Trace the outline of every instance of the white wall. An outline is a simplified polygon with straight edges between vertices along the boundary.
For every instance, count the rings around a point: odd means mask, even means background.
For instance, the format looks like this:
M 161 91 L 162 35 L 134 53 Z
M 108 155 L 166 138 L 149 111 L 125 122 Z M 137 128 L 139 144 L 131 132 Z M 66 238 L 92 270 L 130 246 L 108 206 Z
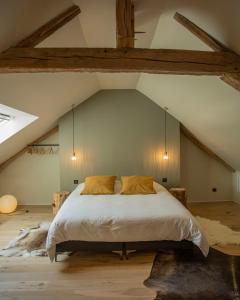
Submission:
M 63 116 L 59 121 L 59 138 L 61 146 L 60 153 L 61 189 L 70 191 L 75 188 L 74 179 L 82 180 L 87 176 L 100 174 L 103 175 L 113 174 L 117 176 L 136 174 L 141 175 L 152 175 L 158 181 L 162 182 L 162 177 L 167 177 L 167 181 L 166 186 L 178 186 L 180 183 L 180 143 L 179 122 L 169 114 L 167 117 L 167 148 L 170 159 L 166 161 L 162 159 L 164 152 L 164 110 L 148 98 L 135 90 L 117 90 L 103 90 L 97 93 L 85 101 L 75 108 L 75 149 L 77 160 L 73 163 L 70 159 L 72 151 L 72 113 L 70 112 Z
M 211 158 L 204 152 L 191 142 L 185 136 L 181 135 L 181 185 L 187 189 L 188 197 L 188 201 L 193 202 L 228 201 L 233 201 L 233 173 L 226 169 L 223 165 L 219 163 L 215 160 Z M 213 192 L 211 188 L 217 188 L 217 192 Z
M 59 154 L 49 155 L 41 155 L 25 153 L 0 172 L 0 196 L 7 194 L 12 194 L 16 196 L 19 204 L 24 205 L 50 205 L 52 202 L 52 195 L 55 191 L 59 191 L 60 187 Z M 41 143 L 58 143 L 58 134 L 56 134 Z
M 188 194 L 188 201 L 194 202 L 211 201 L 229 201 L 233 200 L 240 203 L 240 194 L 237 181 L 240 174 L 239 170 L 233 175 L 223 166 L 211 158 L 181 134 L 181 186 L 186 187 Z M 12 163 L 0 173 L 0 196 L 8 193 L 13 194 L 17 197 L 19 204 L 28 205 L 50 205 L 52 201 L 52 194 L 56 191 L 60 191 L 60 184 L 59 155 L 31 155 L 26 153 Z M 44 141 L 44 143 L 58 143 L 58 133 L 50 138 Z M 217 187 L 217 193 L 212 192 L 213 187 Z
M 233 176 L 233 199 L 234 201 L 239 203 L 240 205 L 240 171 L 236 171 Z

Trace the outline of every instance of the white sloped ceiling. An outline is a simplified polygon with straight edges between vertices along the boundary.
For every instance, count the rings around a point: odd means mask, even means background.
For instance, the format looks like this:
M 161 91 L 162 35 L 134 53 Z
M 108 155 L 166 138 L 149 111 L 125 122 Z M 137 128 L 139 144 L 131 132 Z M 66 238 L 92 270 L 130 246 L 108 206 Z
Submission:
M 5 142 L 0 145 L 0 163 L 6 159 L 56 124 L 59 117 L 69 110 L 73 103 L 77 104 L 83 101 L 100 89 L 129 88 L 136 88 L 161 106 L 169 106 L 169 112 L 178 119 L 187 127 L 204 143 L 235 168 L 240 169 L 240 133 L 240 93 L 215 77 L 199 76 L 181 76 L 138 74 L 118 74 L 58 73 L 56 74 L 0 74 L 0 103 L 40 116 L 38 120 Z M 74 3 L 82 9 L 80 15 L 56 32 L 39 46 L 56 47 L 116 47 L 115 0 L 34 0 L 11 0 L 9 1 L 0 1 L 0 51 L 4 50 L 11 46 Z M 223 42 L 235 51 L 240 52 L 240 33 L 239 20 L 240 2 L 236 0 L 160 0 L 135 0 L 135 30 L 147 32 L 136 36 L 136 47 L 149 48 L 163 48 L 205 50 L 209 50 L 205 45 L 173 19 L 174 12 L 178 11 Z
M 70 109 L 72 104 L 78 104 L 86 99 L 100 89 L 96 74 L 84 73 L 41 73 L 37 74 L 0 74 L 0 103 L 19 109 L 39 117 L 39 119 L 0 145 L 0 162 L 4 161 L 17 152 L 26 145 L 46 132 L 57 123 L 58 118 L 60 117 Z M 67 8 L 72 5 L 72 1 L 59 1 L 55 0 L 51 1 L 44 0 L 38 1 L 27 1 L 25 0 L 21 1 L 6 1 L 0 2 L 0 12 L 7 15 L 6 26 L 0 33 L 3 36 L 10 36 L 8 43 L 2 44 L 2 50 L 7 48 L 28 35 L 37 28 Z M 87 45 L 80 24 L 79 19 L 75 18 L 39 45 L 39 47 L 86 47 Z M 21 12 L 17 11 L 19 8 Z M 0 41 L 2 40 L 0 35 Z
M 239 115 L 240 109 L 240 93 L 216 77 L 204 76 L 183 76 L 142 74 L 136 88 L 162 107 L 168 106 L 170 113 L 180 121 L 200 139 L 205 144 L 236 169 L 240 169 L 240 119 Z M 151 46 L 151 48 L 165 48 L 199 50 L 211 50 L 182 26 L 173 19 L 174 13 L 178 11 L 231 48 L 240 53 L 240 32 L 238 11 L 240 11 L 240 1 L 165 1 L 165 6 L 159 20 Z

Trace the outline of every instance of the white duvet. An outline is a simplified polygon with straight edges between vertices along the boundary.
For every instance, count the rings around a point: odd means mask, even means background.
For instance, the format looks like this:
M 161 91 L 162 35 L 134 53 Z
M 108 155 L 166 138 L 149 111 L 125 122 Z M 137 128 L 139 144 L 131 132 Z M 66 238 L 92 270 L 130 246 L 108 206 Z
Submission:
M 186 240 L 191 241 L 201 249 L 202 253 L 207 256 L 209 248 L 208 243 L 196 220 L 187 209 L 164 188 L 160 184 L 154 183 L 154 187 L 157 193 L 149 195 L 119 195 L 119 182 L 116 182 L 115 188 L 116 194 L 112 195 L 79 195 L 85 184 L 80 184 L 69 196 L 55 217 L 49 229 L 47 240 L 47 249 L 50 259 L 53 260 L 55 254 L 56 244 L 71 240 L 86 241 L 119 242 L 142 241 L 153 241 L 168 240 L 177 241 Z

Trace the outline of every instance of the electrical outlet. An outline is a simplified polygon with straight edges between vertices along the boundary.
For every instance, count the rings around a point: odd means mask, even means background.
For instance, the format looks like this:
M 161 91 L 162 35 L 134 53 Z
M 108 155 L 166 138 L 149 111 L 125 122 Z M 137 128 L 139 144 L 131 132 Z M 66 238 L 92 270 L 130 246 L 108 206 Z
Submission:
M 217 192 L 217 188 L 212 188 L 212 192 Z
M 167 182 L 167 178 L 165 176 L 163 179 L 162 177 L 162 182 Z
M 80 182 L 76 179 L 74 179 L 74 184 L 78 184 Z

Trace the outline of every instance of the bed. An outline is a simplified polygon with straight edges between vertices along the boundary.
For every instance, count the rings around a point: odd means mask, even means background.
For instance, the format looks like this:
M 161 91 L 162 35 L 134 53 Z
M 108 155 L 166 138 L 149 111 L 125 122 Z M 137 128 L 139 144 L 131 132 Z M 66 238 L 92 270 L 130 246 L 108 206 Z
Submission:
M 154 188 L 157 194 L 141 195 L 120 195 L 120 182 L 115 182 L 115 195 L 79 195 L 83 189 L 84 184 L 79 184 L 75 190 L 71 193 L 62 206 L 55 217 L 49 229 L 46 246 L 51 261 L 53 261 L 58 251 L 77 250 L 77 245 L 81 244 L 83 249 L 89 246 L 94 248 L 101 244 L 103 249 L 108 249 L 110 244 L 112 250 L 118 250 L 119 247 L 126 251 L 126 245 L 139 246 L 147 244 L 153 247 L 160 241 L 190 241 L 198 247 L 202 251 L 203 255 L 207 256 L 209 248 L 207 241 L 198 223 L 188 210 L 162 186 L 154 181 Z

